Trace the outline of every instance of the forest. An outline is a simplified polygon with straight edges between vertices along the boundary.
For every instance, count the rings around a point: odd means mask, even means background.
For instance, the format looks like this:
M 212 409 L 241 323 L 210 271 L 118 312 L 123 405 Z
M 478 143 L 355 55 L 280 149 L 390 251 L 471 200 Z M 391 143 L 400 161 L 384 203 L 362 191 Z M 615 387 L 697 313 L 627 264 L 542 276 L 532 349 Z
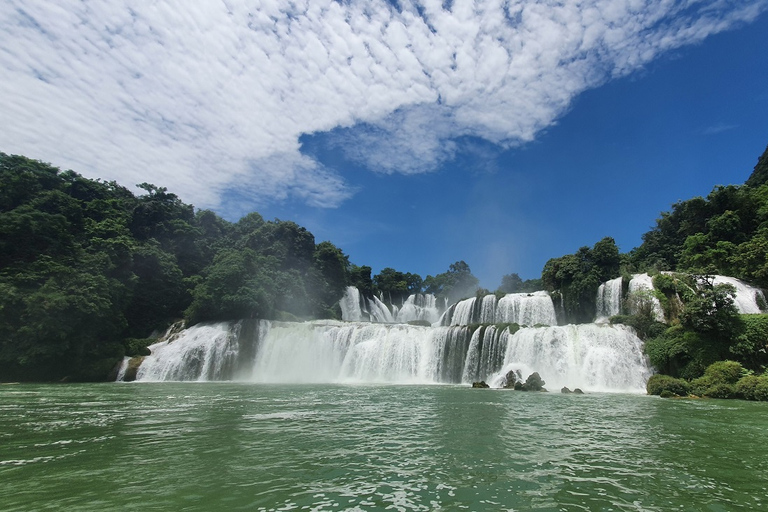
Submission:
M 91 179 L 23 156 L 0 154 L 0 381 L 103 381 L 124 356 L 144 353 L 154 334 L 181 318 L 189 325 L 204 321 L 252 318 L 291 320 L 341 317 L 338 302 L 347 286 L 357 286 L 365 295 L 377 295 L 388 304 L 397 304 L 413 293 L 431 293 L 450 302 L 472 295 L 492 292 L 480 289 L 466 261 L 453 262 L 444 273 L 425 277 L 387 267 L 373 276 L 371 267 L 355 264 L 330 241 L 317 242 L 311 232 L 291 221 L 266 220 L 255 212 L 229 223 L 210 210 L 196 210 L 165 189 L 146 183 L 137 185 L 144 193 L 137 195 L 118 183 Z M 545 290 L 563 302 L 563 322 L 592 322 L 597 288 L 607 280 L 644 271 L 655 277 L 656 293 L 667 312 L 667 324 L 654 321 L 642 296 L 626 297 L 627 313 L 611 320 L 631 324 L 646 341 L 646 349 L 656 369 L 672 378 L 701 379 L 710 363 L 733 358 L 746 373 L 759 374 L 765 368 L 768 324 L 761 314 L 746 319 L 734 312 L 732 291 L 706 279 L 713 274 L 729 275 L 768 288 L 768 148 L 744 185 L 716 186 L 708 196 L 678 202 L 660 216 L 639 247 L 622 254 L 610 236 L 572 254 L 548 260 L 539 279 L 524 280 L 514 272 L 503 277 L 496 294 Z

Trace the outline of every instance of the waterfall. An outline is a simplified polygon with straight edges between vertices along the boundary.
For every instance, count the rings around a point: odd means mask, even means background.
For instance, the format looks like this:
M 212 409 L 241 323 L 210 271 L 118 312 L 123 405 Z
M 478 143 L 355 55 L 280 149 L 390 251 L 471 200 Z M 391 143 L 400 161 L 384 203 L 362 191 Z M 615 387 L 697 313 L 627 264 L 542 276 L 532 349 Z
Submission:
M 642 342 L 631 328 L 620 325 L 583 324 L 520 330 L 508 339 L 503 368 L 488 381 L 493 386 L 500 386 L 506 373 L 511 370 L 519 370 L 524 377 L 536 370 L 546 383 L 545 387 L 550 390 L 557 390 L 564 386 L 571 388 L 578 387 L 587 391 L 606 391 L 645 392 L 645 384 L 652 373 L 642 350 Z
M 499 371 L 503 364 L 506 350 L 509 333 L 508 329 L 497 330 L 496 326 L 491 325 L 477 329 L 473 333 L 466 356 L 462 377 L 463 382 L 474 382 L 488 379 L 494 373 Z
M 391 310 L 377 297 L 368 298 L 362 295 L 356 287 L 346 287 L 345 293 L 339 303 L 342 311 L 342 320 L 356 322 L 367 321 L 381 323 L 407 323 L 413 321 L 425 321 L 431 324 L 439 321 L 440 315 L 435 296 L 431 294 L 411 294 L 400 307 L 393 305 Z
M 735 278 L 718 275 L 714 277 L 714 284 L 730 284 L 737 290 L 734 299 L 735 304 L 740 314 L 759 314 L 763 312 L 760 306 L 766 304 L 765 297 L 762 290 L 751 286 Z
M 539 291 L 532 293 L 518 293 L 508 294 L 497 301 L 496 295 L 487 295 L 481 298 L 470 298 L 459 302 L 446 311 L 441 320 L 441 325 L 464 325 L 494 323 L 516 323 L 529 326 L 540 325 L 557 325 L 557 320 L 554 305 L 548 293 L 544 291 Z
M 239 349 L 238 340 L 241 323 L 222 322 L 213 324 L 199 324 L 183 331 L 177 339 L 159 342 L 149 346 L 152 355 L 147 356 L 139 368 L 136 379 L 142 381 L 193 380 L 204 381 L 233 379 Z
M 620 314 L 621 310 L 622 288 L 622 277 L 618 277 L 601 284 L 598 290 L 596 302 L 596 322 L 601 323 L 606 323 L 610 317 Z
M 425 321 L 431 324 L 435 323 L 439 320 L 440 314 L 436 304 L 437 302 L 434 294 L 412 294 L 406 300 L 400 308 L 393 312 L 396 323 L 407 323 L 413 321 Z
M 364 316 L 363 305 L 361 299 L 361 295 L 358 289 L 352 286 L 348 286 L 339 304 L 342 311 L 342 319 L 346 321 L 364 321 Z M 367 310 L 364 315 L 367 319 Z
M 634 274 L 629 283 L 629 293 L 630 295 L 637 292 L 645 291 L 652 292 L 654 289 L 652 277 L 645 273 L 641 274 Z M 663 310 L 659 301 L 655 296 L 651 296 L 651 300 L 653 304 L 653 309 L 655 317 L 658 322 L 664 322 L 665 319 Z M 630 313 L 634 314 L 636 312 L 630 310 Z
M 520 325 L 534 326 L 535 325 L 557 325 L 557 320 L 554 305 L 551 298 L 547 292 L 543 291 L 539 291 L 532 293 L 520 293 L 508 294 L 501 299 L 498 304 L 495 323 L 516 323 Z
M 641 344 L 631 330 L 616 326 L 578 326 L 523 328 L 511 336 L 508 329 L 490 325 L 477 327 L 461 326 L 424 327 L 415 325 L 333 321 L 281 322 L 261 320 L 197 325 L 180 332 L 174 339 L 150 345 L 151 353 L 139 367 L 136 381 L 193 381 L 236 380 L 267 383 L 463 383 L 481 380 L 497 385 L 509 369 L 520 370 L 524 377 L 535 371 L 539 372 L 551 391 L 563 385 L 601 391 L 642 391 L 650 372 L 641 351 Z

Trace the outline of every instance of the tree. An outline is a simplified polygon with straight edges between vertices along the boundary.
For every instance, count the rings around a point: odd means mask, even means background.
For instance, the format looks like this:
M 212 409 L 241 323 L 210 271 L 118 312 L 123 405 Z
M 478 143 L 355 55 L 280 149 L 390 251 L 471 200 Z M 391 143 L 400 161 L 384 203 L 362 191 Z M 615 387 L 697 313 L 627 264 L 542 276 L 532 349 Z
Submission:
M 517 273 L 512 274 L 504 275 L 501 280 L 501 284 L 497 290 L 504 293 L 514 293 L 522 291 L 523 281 Z
M 449 303 L 454 302 L 460 299 L 473 296 L 478 288 L 479 281 L 471 272 L 469 265 L 463 261 L 457 261 L 449 266 L 449 270 L 447 272 L 434 276 L 428 276 L 424 281 L 424 285 L 426 293 L 432 293 L 441 298 L 446 298 Z
M 418 274 L 406 273 L 400 272 L 388 266 L 373 278 L 374 285 L 379 292 L 381 292 L 385 300 L 391 304 L 398 303 L 402 303 L 409 295 L 421 292 L 423 280 Z
M 348 281 L 349 259 L 343 252 L 329 241 L 324 241 L 317 245 L 314 252 L 314 267 L 320 276 L 316 293 L 317 307 L 318 314 L 326 312 L 336 304 L 342 297 Z

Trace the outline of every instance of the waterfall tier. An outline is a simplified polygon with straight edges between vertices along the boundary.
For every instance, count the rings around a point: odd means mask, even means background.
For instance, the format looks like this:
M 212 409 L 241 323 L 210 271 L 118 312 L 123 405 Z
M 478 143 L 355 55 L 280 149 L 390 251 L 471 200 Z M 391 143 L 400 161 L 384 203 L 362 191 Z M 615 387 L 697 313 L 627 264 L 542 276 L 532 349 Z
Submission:
M 600 323 L 604 323 L 612 316 L 618 315 L 621 311 L 623 285 L 622 287 L 623 278 L 619 277 L 601 284 L 598 290 L 596 302 L 596 322 Z
M 514 334 L 492 325 L 475 328 L 464 326 L 424 327 L 410 325 L 317 321 L 299 323 L 262 321 L 244 321 L 193 326 L 182 332 L 171 342 L 164 341 L 151 346 L 152 355 L 146 357 L 137 374 L 138 381 L 179 380 L 183 381 L 238 380 L 269 383 L 468 383 L 482 379 L 500 385 L 500 380 L 508 369 L 538 371 L 551 390 L 565 385 L 589 390 L 642 392 L 650 371 L 642 354 L 641 343 L 631 330 L 618 326 L 574 326 L 521 329 Z
M 480 298 L 470 298 L 459 302 L 448 309 L 440 321 L 441 325 L 463 325 L 497 323 L 515 323 L 528 326 L 539 325 L 556 325 L 557 321 L 553 301 L 546 291 L 538 291 L 533 293 L 520 293 L 508 294 L 497 300 L 496 295 L 487 295 Z
M 664 322 L 665 318 L 663 310 L 659 301 L 652 293 L 654 289 L 653 281 L 652 277 L 645 273 L 641 274 L 634 274 L 629 283 L 629 294 L 647 292 L 651 293 L 650 298 L 652 302 L 654 315 L 657 322 Z M 634 314 L 637 311 L 633 311 L 630 306 L 630 313 Z
M 522 329 L 508 338 L 503 368 L 487 381 L 493 386 L 500 386 L 507 372 L 514 370 L 524 377 L 536 370 L 546 383 L 547 389 L 559 389 L 565 386 L 594 391 L 604 391 L 645 392 L 645 384 L 652 373 L 642 349 L 643 344 L 631 328 L 619 325 L 582 324 L 532 329 Z
M 734 302 L 739 312 L 743 314 L 759 314 L 763 312 L 760 307 L 766 304 L 765 297 L 762 290 L 749 285 L 740 280 L 730 277 L 717 275 L 719 276 L 714 276 L 714 284 L 729 284 L 735 287 L 736 292 Z
M 342 310 L 342 319 L 346 321 L 357 322 L 365 321 L 379 323 L 407 323 L 413 321 L 425 321 L 431 323 L 437 322 L 440 316 L 435 296 L 431 294 L 413 294 L 408 297 L 401 307 L 393 306 L 392 312 L 378 297 L 368 298 L 362 295 L 356 287 L 349 286 L 339 304 Z

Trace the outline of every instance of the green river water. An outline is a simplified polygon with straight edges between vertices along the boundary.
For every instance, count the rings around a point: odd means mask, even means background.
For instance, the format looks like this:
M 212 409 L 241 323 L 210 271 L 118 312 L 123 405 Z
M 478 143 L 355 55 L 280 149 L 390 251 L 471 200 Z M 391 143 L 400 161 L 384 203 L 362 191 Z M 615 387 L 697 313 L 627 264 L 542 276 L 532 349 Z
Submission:
M 276 386 L 227 383 L 94 384 L 90 385 L 0 385 L 0 511 L 68 510 L 72 511 L 145 510 L 521 510 L 768 510 L 768 403 L 709 400 L 666 400 L 647 396 L 611 394 L 571 395 L 472 389 L 458 386 Z

